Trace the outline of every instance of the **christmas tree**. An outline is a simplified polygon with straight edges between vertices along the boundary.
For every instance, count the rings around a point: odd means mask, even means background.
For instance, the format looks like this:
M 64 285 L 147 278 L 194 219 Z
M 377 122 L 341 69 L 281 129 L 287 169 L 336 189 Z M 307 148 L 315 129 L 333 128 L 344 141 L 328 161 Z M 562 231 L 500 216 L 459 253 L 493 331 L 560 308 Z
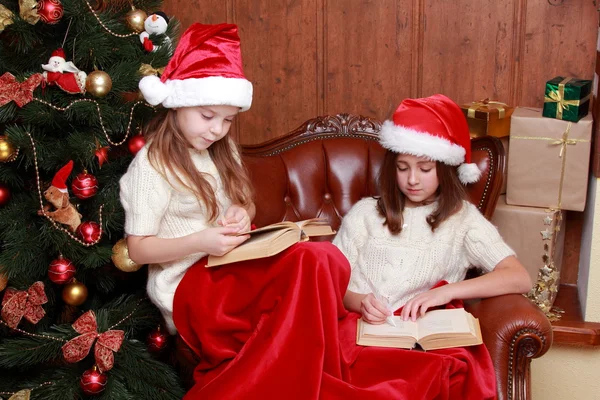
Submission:
M 175 399 L 183 397 L 183 389 L 175 371 L 168 362 L 167 337 L 160 328 L 161 315 L 145 296 L 146 269 L 129 260 L 123 234 L 124 214 L 119 201 L 119 181 L 135 154 L 144 144 L 142 128 L 155 112 L 140 96 L 137 83 L 146 74 L 159 74 L 172 55 L 178 25 L 161 13 L 159 0 L 112 1 L 108 0 L 1 0 L 0 5 L 0 296 L 1 302 L 0 335 L 0 399 L 77 399 L 90 397 L 112 399 Z

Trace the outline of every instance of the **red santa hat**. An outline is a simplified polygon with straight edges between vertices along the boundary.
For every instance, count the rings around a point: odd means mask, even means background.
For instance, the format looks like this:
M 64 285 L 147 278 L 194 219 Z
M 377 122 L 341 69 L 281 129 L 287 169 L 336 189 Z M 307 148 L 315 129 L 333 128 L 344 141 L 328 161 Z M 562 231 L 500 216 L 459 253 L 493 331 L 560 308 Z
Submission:
M 68 193 L 66 182 L 73 168 L 73 161 L 71 160 L 57 172 L 53 178 L 51 185 L 55 187 L 60 191 L 64 193 Z
M 421 156 L 453 166 L 458 166 L 458 177 L 463 184 L 476 182 L 481 177 L 481 172 L 478 166 L 471 162 L 471 145 L 468 127 L 466 119 L 459 106 L 446 96 L 439 94 L 430 97 L 418 99 L 404 99 L 392 116 L 393 121 L 388 120 L 383 123 L 380 133 L 380 142 L 386 149 L 399 153 Z
M 153 75 L 142 78 L 139 84 L 140 89 L 145 99 L 152 105 L 162 104 L 165 108 L 187 107 L 205 105 L 228 105 L 240 107 L 242 112 L 247 110 L 251 107 L 253 89 L 251 84 L 245 77 L 243 72 L 240 45 L 237 26 L 232 24 L 204 25 L 196 22 L 188 28 L 183 34 L 173 56 L 170 60 L 160 78 Z
M 63 59 L 64 60 L 66 60 L 66 55 L 63 49 L 62 48 L 58 48 L 51 53 L 51 57 L 59 57 Z

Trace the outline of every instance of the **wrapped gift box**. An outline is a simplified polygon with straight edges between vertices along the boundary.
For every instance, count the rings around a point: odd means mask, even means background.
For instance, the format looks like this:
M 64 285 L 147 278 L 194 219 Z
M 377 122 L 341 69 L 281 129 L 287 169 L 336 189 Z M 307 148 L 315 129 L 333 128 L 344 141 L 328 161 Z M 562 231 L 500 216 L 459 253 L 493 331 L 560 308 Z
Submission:
M 479 101 L 465 104 L 460 107 L 467 118 L 467 120 L 471 137 L 475 137 L 487 135 L 498 137 L 505 137 L 509 135 L 510 127 L 510 121 L 514 108 L 502 103 L 486 99 Z
M 543 115 L 547 117 L 576 122 L 585 117 L 588 113 L 590 102 L 592 87 L 592 81 L 559 76 L 554 78 L 546 83 Z
M 565 220 L 561 211 L 542 208 L 507 205 L 505 196 L 500 196 L 492 221 L 506 242 L 515 252 L 518 258 L 530 274 L 534 287 L 528 295 L 544 312 L 549 312 L 555 299 L 559 287 L 564 245 Z
M 541 109 L 516 107 L 511 119 L 511 132 L 509 144 L 510 152 L 507 181 L 506 200 L 508 204 L 582 211 L 585 207 L 587 191 L 593 117 L 589 115 L 576 123 L 542 117 Z

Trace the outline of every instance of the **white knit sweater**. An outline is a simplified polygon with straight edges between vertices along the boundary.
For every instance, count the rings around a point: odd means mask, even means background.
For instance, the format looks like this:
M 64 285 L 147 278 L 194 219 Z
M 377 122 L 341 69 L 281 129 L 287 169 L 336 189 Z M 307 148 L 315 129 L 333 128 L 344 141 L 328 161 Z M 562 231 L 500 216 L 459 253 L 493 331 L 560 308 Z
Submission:
M 139 151 L 120 181 L 120 197 L 125 213 L 125 231 L 126 235 L 145 236 L 156 236 L 160 238 L 178 238 L 217 225 L 208 222 L 206 209 L 191 192 L 186 190 L 171 177 L 168 182 L 148 162 L 147 146 Z M 196 253 L 176 261 L 149 265 L 147 288 L 148 296 L 161 311 L 170 333 L 174 334 L 176 330 L 172 318 L 174 293 L 187 269 L 197 261 L 206 255 L 206 253 Z M 215 191 L 221 214 L 232 204 L 224 192 L 218 171 L 207 150 L 200 152 L 190 150 L 193 161 L 198 170 L 212 176 L 209 180 Z
M 393 236 L 383 224 L 384 220 L 377 211 L 375 198 L 365 198 L 358 202 L 344 218 L 338 233 L 333 242 L 345 255 L 349 260 L 352 270 L 348 289 L 357 293 L 371 293 L 364 276 L 368 276 L 383 296 L 387 297 L 393 310 L 398 309 L 414 296 L 428 290 L 442 279 L 452 283 L 463 280 L 471 265 L 479 267 L 486 272 L 491 271 L 501 260 L 515 254 L 505 243 L 494 226 L 484 217 L 474 205 L 465 201 L 460 211 L 441 224 L 433 233 L 425 218 L 437 207 L 437 203 L 404 210 L 404 228 L 399 235 Z

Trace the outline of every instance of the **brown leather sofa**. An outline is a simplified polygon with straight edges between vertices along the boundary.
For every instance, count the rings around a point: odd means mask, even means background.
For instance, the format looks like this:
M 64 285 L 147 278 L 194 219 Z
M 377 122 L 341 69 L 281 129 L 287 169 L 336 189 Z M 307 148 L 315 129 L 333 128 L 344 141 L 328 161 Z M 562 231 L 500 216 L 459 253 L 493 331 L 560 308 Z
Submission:
M 380 122 L 369 118 L 343 114 L 312 119 L 287 135 L 259 145 L 243 147 L 243 158 L 250 171 L 257 192 L 256 203 L 257 208 L 256 225 L 261 226 L 283 220 L 299 220 L 315 217 L 325 217 L 337 230 L 344 215 L 360 198 L 377 194 L 376 179 L 385 152 L 378 143 L 377 136 L 381 126 Z M 546 353 L 552 343 L 552 327 L 544 314 L 523 295 L 506 295 L 482 300 L 470 301 L 465 307 L 480 320 L 484 341 L 490 352 L 495 366 L 499 399 L 530 399 L 530 361 Z M 498 139 L 486 137 L 472 140 L 474 162 L 488 164 L 481 181 L 468 187 L 470 199 L 486 217 L 491 218 L 501 189 L 505 164 L 504 150 Z M 184 379 L 190 384 L 191 374 L 198 360 L 182 340 L 176 338 L 175 358 Z

